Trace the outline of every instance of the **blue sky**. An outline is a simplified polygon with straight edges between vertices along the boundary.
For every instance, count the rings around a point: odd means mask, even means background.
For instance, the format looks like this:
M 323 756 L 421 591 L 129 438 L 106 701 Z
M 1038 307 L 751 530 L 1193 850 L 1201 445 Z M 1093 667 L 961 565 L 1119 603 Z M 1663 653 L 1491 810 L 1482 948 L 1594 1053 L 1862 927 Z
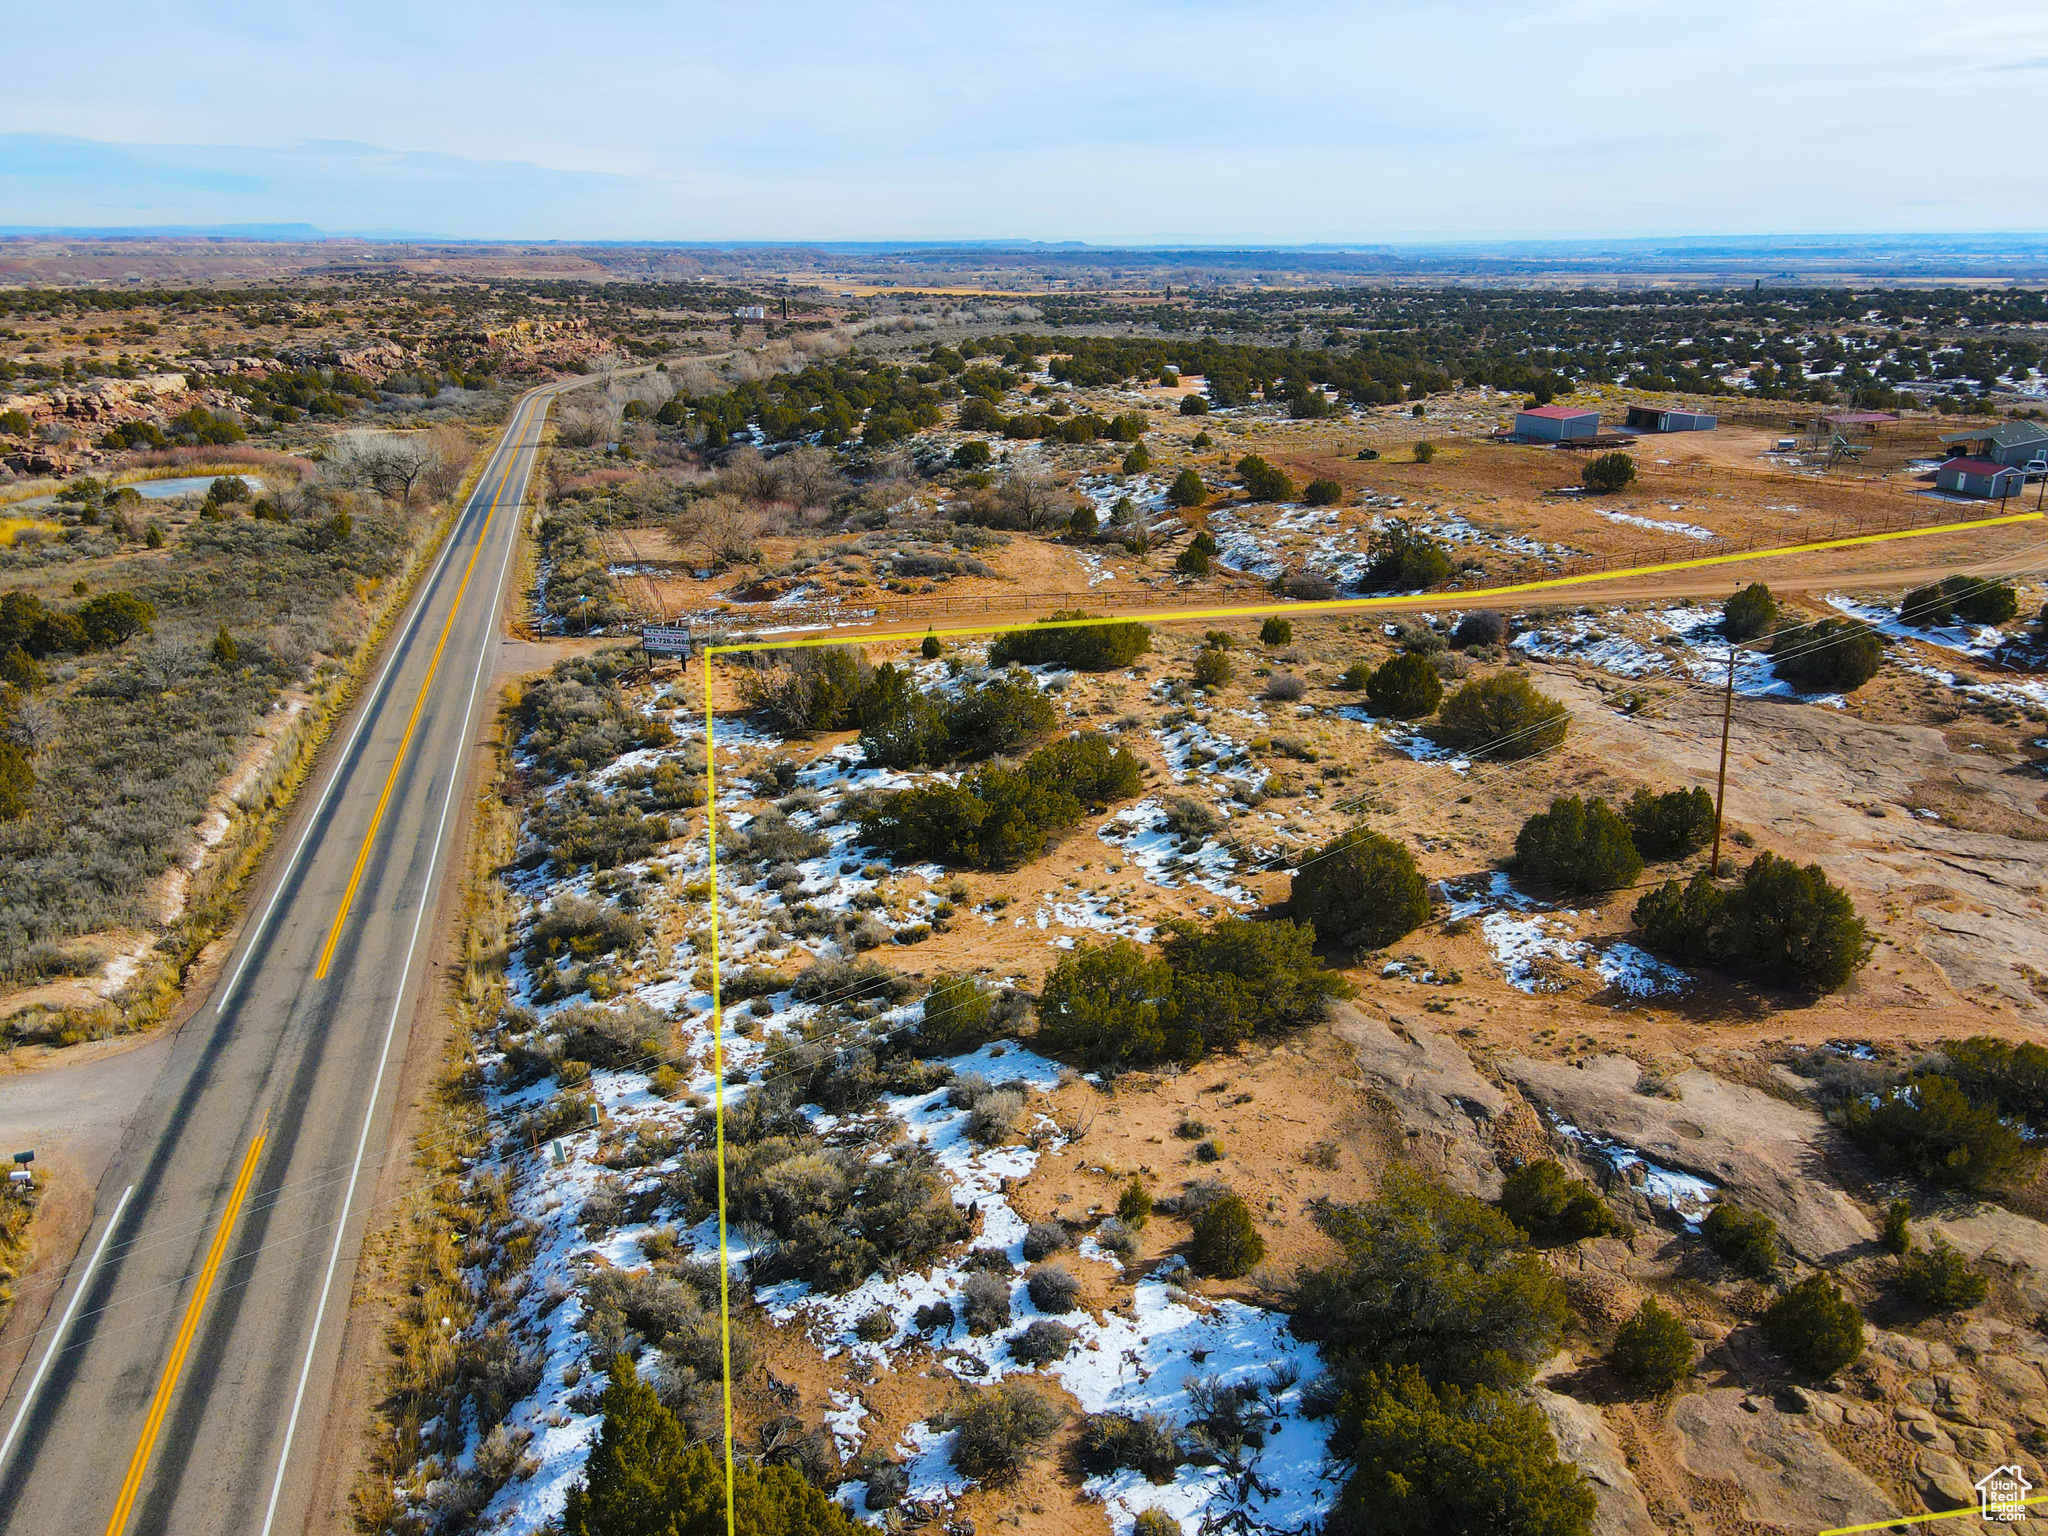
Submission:
M 2048 156 L 2031 150 L 2048 96 L 2048 7 L 2035 0 L 1625 0 L 1436 0 L 1408 3 L 1043 0 L 1027 8 L 924 4 L 534 4 L 162 0 L 16 10 L 8 25 L 14 65 L 0 101 L 0 224 L 126 226 L 285 222 L 483 238 L 732 239 L 1076 239 L 1100 243 L 1354 241 L 1657 234 L 2048 229 Z

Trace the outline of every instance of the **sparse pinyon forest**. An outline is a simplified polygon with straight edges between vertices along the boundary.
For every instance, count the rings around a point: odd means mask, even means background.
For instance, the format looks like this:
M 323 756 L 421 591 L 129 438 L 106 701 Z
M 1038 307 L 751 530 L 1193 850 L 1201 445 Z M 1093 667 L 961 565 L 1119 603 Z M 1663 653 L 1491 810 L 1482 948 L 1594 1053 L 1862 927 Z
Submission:
M 545 663 L 512 685 L 468 869 L 454 1071 L 420 1131 L 421 1197 L 390 1216 L 371 1285 L 388 1300 L 388 1354 L 355 1366 L 374 1413 L 351 1508 L 362 1530 L 637 1532 L 643 1494 L 680 1528 L 722 1518 L 725 1391 L 732 1390 L 741 1518 L 768 1530 L 1409 1531 L 1566 1535 L 1821 1528 L 1961 1505 L 1982 1470 L 2048 1445 L 2048 1205 L 2039 1164 L 2048 644 L 2036 536 L 1934 482 L 1956 434 L 2024 433 L 2042 414 L 2039 295 L 2019 288 L 1111 284 L 1010 298 L 819 284 L 746 255 L 675 280 L 542 280 L 472 267 L 230 288 L 7 292 L 11 537 L 0 553 L 0 941 L 14 1042 L 64 1043 L 119 1026 L 229 910 L 234 851 L 369 648 L 516 385 L 587 369 L 551 409 L 515 623 Z M 1517 416 L 1553 404 L 1599 416 L 1594 452 L 1527 441 Z M 656 619 L 741 648 L 676 670 L 636 647 Z M 1710 413 L 1713 431 L 1627 429 L 1631 405 Z

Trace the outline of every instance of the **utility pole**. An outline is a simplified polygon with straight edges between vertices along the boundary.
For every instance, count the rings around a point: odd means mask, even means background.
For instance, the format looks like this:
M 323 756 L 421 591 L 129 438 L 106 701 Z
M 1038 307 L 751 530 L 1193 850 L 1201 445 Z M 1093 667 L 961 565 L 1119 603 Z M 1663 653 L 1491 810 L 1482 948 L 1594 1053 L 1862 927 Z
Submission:
M 1726 778 L 1732 713 L 1733 688 L 1735 676 L 1737 645 L 1731 638 L 1729 645 L 1728 671 L 1724 696 L 1724 715 L 1721 739 L 1715 808 L 1714 838 L 1711 865 L 1712 878 L 1718 879 L 1721 873 L 1720 858 Z

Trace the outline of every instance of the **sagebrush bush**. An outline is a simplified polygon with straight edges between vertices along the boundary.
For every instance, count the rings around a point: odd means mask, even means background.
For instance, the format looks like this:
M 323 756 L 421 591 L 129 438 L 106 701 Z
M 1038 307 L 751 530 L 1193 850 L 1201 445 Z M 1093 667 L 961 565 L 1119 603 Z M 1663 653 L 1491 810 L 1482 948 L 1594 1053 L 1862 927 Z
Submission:
M 1077 1336 L 1076 1330 L 1051 1318 L 1040 1318 L 1032 1321 L 1009 1339 L 1009 1353 L 1019 1362 L 1033 1367 L 1056 1362 L 1067 1354 Z
M 962 1319 L 972 1334 L 983 1335 L 997 1332 L 1008 1325 L 1011 1319 L 1011 1289 L 1007 1278 L 985 1270 L 971 1274 L 962 1287 L 963 1307 Z
M 1478 610 L 1463 615 L 1452 634 L 1452 643 L 1460 649 L 1503 644 L 1507 636 L 1508 626 L 1505 616 L 1494 610 Z
M 1529 817 L 1517 834 L 1515 847 L 1518 867 L 1529 878 L 1587 894 L 1630 885 L 1641 872 L 1643 861 L 1635 847 L 1628 825 L 1603 798 L 1556 797 L 1548 810 Z
M 1301 699 L 1306 691 L 1306 684 L 1301 678 L 1285 673 L 1275 673 L 1268 679 L 1265 691 L 1267 697 L 1277 701 L 1290 702 Z
M 1069 1243 L 1069 1234 L 1064 1224 L 1056 1221 L 1030 1223 L 1022 1243 L 1023 1257 L 1030 1262 L 1037 1262 L 1065 1249 Z
M 1059 1428 L 1066 1411 L 1024 1383 L 1008 1381 L 974 1391 L 966 1406 L 951 1415 L 953 1434 L 950 1460 L 957 1471 L 978 1481 L 1000 1486 L 1012 1481 Z
M 1277 615 L 1269 615 L 1263 620 L 1259 634 L 1261 643 L 1273 647 L 1291 644 L 1293 639 L 1293 629 L 1290 621 Z
M 1434 734 L 1444 745 L 1476 755 L 1514 760 L 1533 756 L 1561 744 L 1568 731 L 1568 713 L 1562 704 L 1539 692 L 1521 671 L 1505 671 L 1465 683 L 1441 704 Z
M 1077 1438 L 1075 1454 L 1082 1469 L 1093 1477 L 1129 1468 L 1138 1471 L 1154 1482 L 1169 1482 L 1182 1459 L 1178 1438 L 1171 1421 L 1162 1415 L 1108 1412 L 1088 1415 Z
M 1388 837 L 1359 827 L 1344 833 L 1300 863 L 1290 885 L 1289 908 L 1325 941 L 1361 951 L 1381 948 L 1398 940 L 1428 920 L 1431 908 L 1427 884 L 1406 847 Z
M 1062 1314 L 1072 1311 L 1078 1303 L 1080 1284 L 1077 1278 L 1060 1264 L 1046 1263 L 1032 1269 L 1027 1276 L 1027 1291 L 1035 1308 L 1049 1314 Z

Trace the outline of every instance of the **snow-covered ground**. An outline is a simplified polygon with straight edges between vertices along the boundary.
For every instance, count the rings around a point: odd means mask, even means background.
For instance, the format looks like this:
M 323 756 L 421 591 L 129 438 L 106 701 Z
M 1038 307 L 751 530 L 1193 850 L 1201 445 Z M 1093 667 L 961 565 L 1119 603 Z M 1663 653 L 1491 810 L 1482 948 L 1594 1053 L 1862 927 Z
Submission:
M 1590 940 L 1579 937 L 1577 923 L 1584 915 L 1574 909 L 1559 909 L 1517 889 L 1507 874 L 1496 871 L 1485 877 L 1448 884 L 1440 889 L 1451 921 L 1477 919 L 1484 940 L 1509 985 L 1531 994 L 1561 990 L 1575 979 L 1568 972 L 1584 972 L 1630 997 L 1673 995 L 1689 989 L 1692 979 L 1686 972 L 1662 962 L 1634 944 L 1619 940 Z
M 1618 676 L 1634 679 L 1666 674 L 1718 685 L 1726 680 L 1730 644 L 1722 635 L 1719 609 L 1690 605 L 1636 612 L 1617 606 L 1597 615 L 1580 613 L 1519 633 L 1510 644 L 1533 658 L 1583 663 Z M 1778 676 L 1768 654 L 1753 647 L 1740 647 L 1736 653 L 1735 691 L 1747 697 L 1782 697 L 1841 708 L 1846 702 L 1840 694 L 1804 694 Z
M 1655 532 L 1669 533 L 1704 542 L 1720 537 L 1709 529 L 1681 521 L 1655 519 L 1635 514 L 1614 511 L 1600 510 L 1598 515 L 1609 522 L 1636 527 Z M 1681 507 L 1673 506 L 1670 510 L 1679 511 Z
M 666 942 L 626 991 L 598 1000 L 588 990 L 543 1002 L 522 941 L 542 915 L 569 896 L 598 897 L 618 884 L 545 864 L 506 876 L 524 906 L 507 975 L 508 1018 L 497 1047 L 479 1053 L 491 1137 L 468 1177 L 509 1185 L 513 1232 L 531 1242 L 531 1261 L 514 1277 L 473 1268 L 478 1348 L 514 1349 L 536 1384 L 509 1409 L 492 1447 L 523 1447 L 523 1455 L 497 1456 L 472 1422 L 456 1427 L 461 1453 L 424 1469 L 427 1501 L 478 1470 L 480 1453 L 514 1469 L 466 1529 L 533 1536 L 558 1519 L 597 1434 L 606 1355 L 591 1338 L 588 1292 L 596 1271 L 643 1271 L 658 1246 L 678 1261 L 717 1264 L 720 1237 L 715 1217 L 686 1224 L 671 1204 L 702 1108 L 722 1091 L 729 1110 L 760 1089 L 775 1041 L 816 1025 L 828 1006 L 784 990 L 726 1010 L 714 1049 L 707 936 L 694 928 Z M 953 1204 L 972 1217 L 976 1249 L 1000 1249 L 1009 1267 L 1012 1326 L 977 1337 L 961 1322 L 918 1333 L 916 1309 L 948 1301 L 961 1315 L 967 1253 L 876 1274 L 840 1295 L 792 1281 L 760 1285 L 754 1297 L 783 1327 L 803 1329 L 824 1357 L 984 1383 L 1029 1370 L 1009 1355 L 1009 1337 L 1038 1316 L 1025 1285 L 1024 1224 L 1006 1190 L 1066 1144 L 1043 1100 L 1067 1069 L 1008 1040 L 932 1064 L 939 1087 L 886 1095 L 865 1114 L 802 1109 L 821 1146 L 873 1145 L 876 1160 L 911 1142 L 930 1149 Z M 1266 1432 L 1248 1483 L 1215 1466 L 1184 1465 L 1166 1485 L 1123 1473 L 1090 1481 L 1123 1531 L 1139 1509 L 1164 1509 L 1193 1536 L 1206 1518 L 1237 1510 L 1272 1528 L 1301 1528 L 1321 1518 L 1338 1490 L 1327 1460 L 1328 1424 L 1304 1417 L 1299 1384 L 1320 1372 L 1316 1351 L 1294 1339 L 1282 1314 L 1184 1292 L 1174 1260 L 1137 1279 L 1128 1309 L 1062 1316 L 1078 1335 L 1064 1358 L 1040 1369 L 1090 1410 L 1192 1416 L 1189 1386 L 1259 1384 Z M 733 965 L 801 972 L 813 957 L 840 958 L 831 919 L 873 921 L 892 931 L 927 919 L 939 902 L 937 866 L 902 868 L 858 845 L 846 798 L 931 777 L 869 767 L 851 743 L 819 755 L 798 772 L 784 814 L 791 827 L 824 840 L 824 851 L 766 873 L 731 859 L 719 863 L 720 953 Z M 658 1095 L 652 1059 L 592 1071 L 583 1087 L 513 1076 L 514 1057 L 540 1050 L 571 1008 L 623 1015 L 636 1004 L 683 1024 L 680 1078 Z M 1200 885 L 1231 906 L 1254 899 L 1236 884 L 1228 827 L 1185 848 L 1162 831 L 1166 808 L 1144 799 L 1111 815 L 1096 835 L 1153 886 Z M 967 1485 L 949 1463 L 949 1435 L 924 1422 L 885 1442 L 857 1380 L 832 1394 L 822 1421 L 843 1458 L 880 1448 L 909 1467 L 911 1500 L 945 1503 Z M 1189 720 L 1161 736 L 1179 781 L 1211 791 L 1219 814 L 1266 777 L 1237 740 Z M 721 834 L 741 838 L 768 813 L 751 804 L 757 788 L 742 776 L 786 745 L 747 719 L 724 717 L 717 723 Z M 1111 882 L 1050 895 L 1030 920 L 1040 929 L 1149 936 Z M 1028 1096 L 1018 1140 L 984 1146 L 968 1137 L 970 1111 L 952 1105 L 945 1081 L 971 1074 Z M 711 870 L 702 837 L 642 863 L 639 917 L 670 890 L 701 892 Z M 670 697 L 656 703 L 678 734 L 673 746 L 632 753 L 596 777 L 701 753 L 705 726 Z M 917 1022 L 921 1001 L 880 1009 L 866 1027 L 889 1032 Z M 727 1234 L 727 1257 L 739 1276 L 761 1239 L 735 1225 Z M 854 1325 L 881 1308 L 894 1320 L 887 1337 L 859 1339 Z M 522 1128 L 569 1102 L 575 1111 L 544 1140 Z M 1085 1235 L 1073 1263 L 1122 1266 Z M 935 666 L 919 669 L 926 687 L 959 687 L 962 680 Z M 859 1510 L 865 1486 L 850 1482 L 840 1496 Z M 641 1373 L 660 1369 L 660 1349 L 645 1348 Z

